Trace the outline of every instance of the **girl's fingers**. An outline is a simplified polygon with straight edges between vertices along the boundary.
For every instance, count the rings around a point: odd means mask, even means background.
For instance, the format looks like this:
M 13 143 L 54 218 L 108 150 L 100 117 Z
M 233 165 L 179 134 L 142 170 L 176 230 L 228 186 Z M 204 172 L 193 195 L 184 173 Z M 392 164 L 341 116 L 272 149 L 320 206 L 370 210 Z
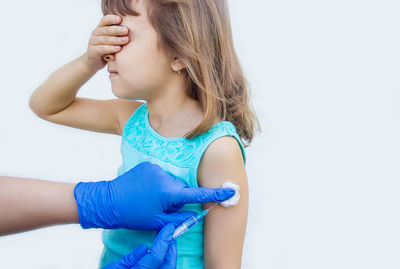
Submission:
M 92 32 L 93 35 L 102 36 L 120 36 L 128 34 L 128 29 L 126 26 L 118 25 L 114 25 L 112 26 L 99 27 L 97 28 Z
M 127 42 L 128 44 L 129 38 L 126 36 L 121 37 L 109 36 L 92 36 L 90 43 L 92 45 L 125 45 Z
M 108 15 L 103 16 L 98 25 L 98 27 L 101 27 L 114 24 L 117 24 L 121 22 L 121 17 L 117 15 L 112 14 L 108 14 Z
M 93 30 L 90 39 L 89 38 L 88 53 L 90 59 L 95 59 L 92 61 L 98 61 L 99 58 L 102 62 L 101 57 L 108 54 L 113 54 L 118 52 L 123 48 L 121 47 L 129 42 L 129 37 L 126 35 L 129 33 L 129 29 L 125 26 L 119 25 L 123 19 L 119 16 L 110 14 L 102 17 L 98 27 Z
M 102 45 L 92 46 L 93 51 L 98 55 L 103 55 L 110 54 L 118 52 L 121 48 L 120 46 Z

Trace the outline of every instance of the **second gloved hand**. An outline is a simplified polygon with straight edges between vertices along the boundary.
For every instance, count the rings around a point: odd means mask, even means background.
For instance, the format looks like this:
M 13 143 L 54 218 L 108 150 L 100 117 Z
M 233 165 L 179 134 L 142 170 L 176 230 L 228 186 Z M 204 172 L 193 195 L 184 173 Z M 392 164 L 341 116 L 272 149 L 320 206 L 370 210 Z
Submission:
M 150 268 L 169 269 L 175 269 L 177 260 L 177 245 L 176 240 L 172 239 L 175 228 L 173 224 L 165 225 L 157 235 L 154 241 L 149 252 L 146 245 L 142 245 L 133 250 L 132 252 L 126 255 L 119 260 L 115 261 L 104 267 L 101 269 L 146 269 Z

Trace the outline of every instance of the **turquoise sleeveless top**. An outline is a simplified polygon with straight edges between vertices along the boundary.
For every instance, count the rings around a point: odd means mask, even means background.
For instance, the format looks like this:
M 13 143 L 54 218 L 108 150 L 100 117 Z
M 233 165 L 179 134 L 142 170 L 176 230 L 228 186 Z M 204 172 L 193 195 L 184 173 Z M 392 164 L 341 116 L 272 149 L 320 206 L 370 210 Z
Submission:
M 128 120 L 123 130 L 121 144 L 122 164 L 118 170 L 118 176 L 129 170 L 141 162 L 148 161 L 161 166 L 163 170 L 186 183 L 190 187 L 198 187 L 197 180 L 197 170 L 202 156 L 206 149 L 214 140 L 223 136 L 232 136 L 238 141 L 243 155 L 244 162 L 246 162 L 245 152 L 244 147 L 239 137 L 233 124 L 227 121 L 222 121 L 214 125 L 206 132 L 196 137 L 189 139 L 182 137 L 163 137 L 154 130 L 149 123 L 147 106 L 144 102 L 131 116 Z M 145 244 L 150 248 L 157 232 L 153 231 L 144 231 L 124 229 L 104 229 L 102 233 L 102 239 L 104 246 L 99 264 L 99 268 L 105 266 L 111 262 L 119 259 L 130 252 L 141 244 Z M 203 228 L 204 222 L 202 220 L 190 230 L 183 235 L 177 238 L 177 269 L 204 269 Z M 191 211 L 202 212 L 202 204 L 187 204 L 181 209 Z

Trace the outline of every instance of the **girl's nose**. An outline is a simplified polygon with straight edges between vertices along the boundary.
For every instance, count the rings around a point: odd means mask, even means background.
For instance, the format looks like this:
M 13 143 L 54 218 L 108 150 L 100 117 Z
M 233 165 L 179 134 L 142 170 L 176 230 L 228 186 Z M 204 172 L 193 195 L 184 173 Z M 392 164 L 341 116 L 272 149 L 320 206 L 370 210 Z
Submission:
M 115 60 L 115 54 L 108 54 L 103 56 L 103 60 L 107 62 L 113 60 Z

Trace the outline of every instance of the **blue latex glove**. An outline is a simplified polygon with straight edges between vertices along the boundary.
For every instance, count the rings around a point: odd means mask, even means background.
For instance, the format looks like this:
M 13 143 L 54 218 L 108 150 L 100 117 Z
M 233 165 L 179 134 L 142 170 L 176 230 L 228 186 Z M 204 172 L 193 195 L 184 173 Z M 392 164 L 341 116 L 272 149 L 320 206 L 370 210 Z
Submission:
M 175 212 L 180 209 L 187 203 L 221 202 L 228 199 L 234 195 L 235 191 L 230 189 L 189 188 L 180 180 L 163 171 L 160 166 L 148 162 L 144 162 L 139 164 L 124 174 L 110 181 L 88 182 L 81 182 L 76 185 L 74 190 L 74 194 L 77 204 L 79 219 L 82 228 L 97 228 L 116 229 L 121 228 L 143 230 L 159 230 L 168 223 L 172 222 L 176 225 L 180 224 L 190 217 L 196 214 L 193 212 Z
M 175 228 L 174 224 L 169 224 L 164 226 L 158 234 L 153 242 L 151 249 L 148 251 L 146 245 L 142 245 L 133 250 L 133 251 L 119 260 L 113 262 L 102 268 L 103 269 L 147 269 L 151 268 L 166 269 L 175 269 L 177 260 L 177 249 L 176 240 L 172 238 Z

